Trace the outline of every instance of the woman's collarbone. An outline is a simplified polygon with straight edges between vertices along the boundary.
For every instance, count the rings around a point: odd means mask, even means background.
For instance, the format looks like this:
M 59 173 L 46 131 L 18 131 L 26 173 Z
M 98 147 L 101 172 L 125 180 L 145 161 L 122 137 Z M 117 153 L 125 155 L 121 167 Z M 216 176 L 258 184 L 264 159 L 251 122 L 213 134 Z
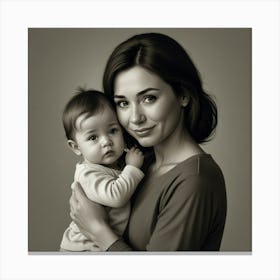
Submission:
M 152 165 L 149 170 L 148 173 L 150 176 L 159 176 L 163 175 L 172 169 L 180 163 L 181 163 L 181 161 L 179 162 L 175 162 L 162 164 L 157 166 L 156 165 Z

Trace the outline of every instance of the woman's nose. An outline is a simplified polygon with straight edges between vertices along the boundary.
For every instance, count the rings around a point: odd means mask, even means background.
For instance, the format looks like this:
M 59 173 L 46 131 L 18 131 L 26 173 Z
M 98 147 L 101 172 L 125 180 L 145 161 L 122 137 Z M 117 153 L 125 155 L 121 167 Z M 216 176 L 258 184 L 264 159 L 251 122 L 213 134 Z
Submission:
M 145 116 L 142 111 L 140 107 L 141 106 L 135 105 L 132 109 L 130 118 L 130 122 L 135 123 L 133 124 L 138 124 L 144 122 L 145 120 Z

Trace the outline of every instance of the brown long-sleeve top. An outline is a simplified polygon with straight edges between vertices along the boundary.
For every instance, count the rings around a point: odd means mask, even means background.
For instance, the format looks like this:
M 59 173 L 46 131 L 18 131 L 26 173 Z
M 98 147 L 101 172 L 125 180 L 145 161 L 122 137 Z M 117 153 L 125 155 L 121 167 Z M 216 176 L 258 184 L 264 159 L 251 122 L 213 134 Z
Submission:
M 223 175 L 219 167 L 209 154 L 196 155 L 180 163 L 163 175 L 153 178 L 149 177 L 144 179 L 134 195 L 130 219 L 123 239 L 117 241 L 107 250 L 112 251 L 218 251 L 220 247 L 225 223 L 227 206 L 225 184 Z

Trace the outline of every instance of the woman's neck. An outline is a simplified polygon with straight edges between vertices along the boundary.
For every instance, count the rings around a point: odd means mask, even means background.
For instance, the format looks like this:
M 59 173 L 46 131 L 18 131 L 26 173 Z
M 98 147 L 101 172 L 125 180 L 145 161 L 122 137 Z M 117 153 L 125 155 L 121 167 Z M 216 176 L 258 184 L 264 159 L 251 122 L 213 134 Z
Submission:
M 155 162 L 155 166 L 167 165 L 172 164 L 176 164 L 194 155 L 199 154 L 205 153 L 203 150 L 191 137 L 180 124 L 175 130 L 169 137 L 159 144 L 154 147 L 155 157 L 156 161 Z

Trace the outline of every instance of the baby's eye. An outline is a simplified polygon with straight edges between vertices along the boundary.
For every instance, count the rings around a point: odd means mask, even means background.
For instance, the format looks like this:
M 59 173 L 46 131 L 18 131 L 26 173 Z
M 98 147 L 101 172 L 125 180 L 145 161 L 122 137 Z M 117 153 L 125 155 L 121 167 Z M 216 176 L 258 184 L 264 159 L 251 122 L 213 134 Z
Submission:
M 96 141 L 97 140 L 97 136 L 96 135 L 92 135 L 87 139 L 90 141 Z
M 110 135 L 111 134 L 114 134 L 118 132 L 120 130 L 116 127 L 112 128 L 109 130 Z
M 116 106 L 122 108 L 124 108 L 128 106 L 128 102 L 126 101 L 118 101 L 117 103 L 116 101 Z
M 156 96 L 150 95 L 146 95 L 143 97 L 143 101 L 146 103 L 152 103 L 157 100 Z

